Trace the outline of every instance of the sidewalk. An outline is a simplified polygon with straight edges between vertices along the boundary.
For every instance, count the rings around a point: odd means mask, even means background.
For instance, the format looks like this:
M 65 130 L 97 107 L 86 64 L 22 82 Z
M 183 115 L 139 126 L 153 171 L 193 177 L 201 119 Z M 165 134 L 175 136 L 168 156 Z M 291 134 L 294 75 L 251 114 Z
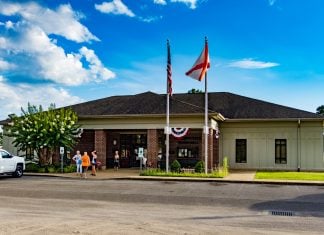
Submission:
M 113 169 L 104 170 L 98 171 L 96 176 L 92 176 L 90 171 L 87 172 L 87 180 L 139 180 L 162 181 L 175 181 L 198 182 L 212 182 L 235 183 L 263 184 L 269 184 L 292 185 L 307 185 L 324 186 L 324 181 L 309 181 L 287 180 L 272 180 L 254 179 L 256 171 L 231 171 L 227 177 L 223 178 L 202 178 L 180 177 L 168 177 L 146 176 L 139 176 L 140 169 L 119 169 L 117 172 Z M 48 173 L 25 173 L 26 176 L 37 176 L 54 177 L 58 177 L 70 179 L 83 180 L 80 176 L 75 173 L 63 173 L 65 174 L 57 173 L 52 174 Z

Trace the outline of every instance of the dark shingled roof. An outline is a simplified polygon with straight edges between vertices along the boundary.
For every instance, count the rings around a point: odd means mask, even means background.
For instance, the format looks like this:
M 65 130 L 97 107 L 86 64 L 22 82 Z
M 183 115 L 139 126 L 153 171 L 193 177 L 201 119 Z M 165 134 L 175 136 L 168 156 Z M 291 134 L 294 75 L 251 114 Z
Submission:
M 313 113 L 284 106 L 246 97 L 226 92 L 213 92 L 209 94 L 209 108 L 210 112 L 218 113 L 222 114 L 225 118 L 234 119 L 278 119 L 301 118 L 315 118 L 322 119 L 320 116 Z M 122 96 L 114 96 L 70 106 L 79 116 L 123 115 L 138 115 L 161 114 L 165 114 L 166 106 L 166 94 L 158 94 L 151 92 L 146 92 L 141 94 Z M 170 114 L 204 114 L 204 94 L 200 93 L 196 94 L 174 94 L 170 99 Z

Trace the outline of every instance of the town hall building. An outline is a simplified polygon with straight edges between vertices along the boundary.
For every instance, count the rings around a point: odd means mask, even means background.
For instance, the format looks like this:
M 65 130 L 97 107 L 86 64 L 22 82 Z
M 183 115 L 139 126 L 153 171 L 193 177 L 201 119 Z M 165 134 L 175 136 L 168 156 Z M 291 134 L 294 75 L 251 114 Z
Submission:
M 211 92 L 208 96 L 208 126 L 209 130 L 208 141 L 208 169 L 216 168 L 221 164 L 224 157 L 229 159 L 230 169 L 302 170 L 324 170 L 324 117 L 317 114 L 226 92 Z M 109 97 L 70 106 L 78 115 L 80 124 L 83 130 L 80 141 L 74 149 L 90 152 L 95 149 L 104 168 L 112 168 L 114 152 L 119 151 L 121 168 L 139 167 L 138 149 L 143 148 L 149 164 L 153 167 L 165 167 L 165 136 L 164 129 L 166 125 L 166 95 L 147 92 L 141 94 Z M 190 167 L 200 160 L 204 160 L 204 94 L 200 93 L 192 94 L 174 94 L 170 99 L 170 126 L 176 128 L 182 128 L 186 131 L 184 136 L 170 135 L 170 163 L 176 158 L 183 167 Z M 11 151 L 16 151 L 11 145 L 11 139 L 6 137 L 4 141 L 4 147 Z

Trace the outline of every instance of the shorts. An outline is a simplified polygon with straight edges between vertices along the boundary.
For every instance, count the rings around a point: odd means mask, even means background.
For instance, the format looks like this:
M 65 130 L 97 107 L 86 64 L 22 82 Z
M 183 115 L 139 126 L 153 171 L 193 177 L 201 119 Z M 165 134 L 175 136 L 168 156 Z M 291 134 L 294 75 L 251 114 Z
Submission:
M 87 172 L 88 166 L 82 166 L 82 169 L 85 174 L 86 170 Z
M 114 167 L 119 167 L 119 162 L 114 162 Z

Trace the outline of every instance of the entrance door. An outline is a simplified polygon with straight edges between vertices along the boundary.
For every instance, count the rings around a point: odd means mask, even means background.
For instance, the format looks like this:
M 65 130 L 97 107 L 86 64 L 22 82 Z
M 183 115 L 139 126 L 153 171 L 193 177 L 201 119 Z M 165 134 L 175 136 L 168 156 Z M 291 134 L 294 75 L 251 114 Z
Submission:
M 120 163 L 121 167 L 138 167 L 140 166 L 140 162 L 137 156 L 137 149 L 141 147 L 145 149 L 147 148 L 147 135 L 145 134 L 121 134 L 120 137 L 120 150 L 121 148 L 120 157 Z

